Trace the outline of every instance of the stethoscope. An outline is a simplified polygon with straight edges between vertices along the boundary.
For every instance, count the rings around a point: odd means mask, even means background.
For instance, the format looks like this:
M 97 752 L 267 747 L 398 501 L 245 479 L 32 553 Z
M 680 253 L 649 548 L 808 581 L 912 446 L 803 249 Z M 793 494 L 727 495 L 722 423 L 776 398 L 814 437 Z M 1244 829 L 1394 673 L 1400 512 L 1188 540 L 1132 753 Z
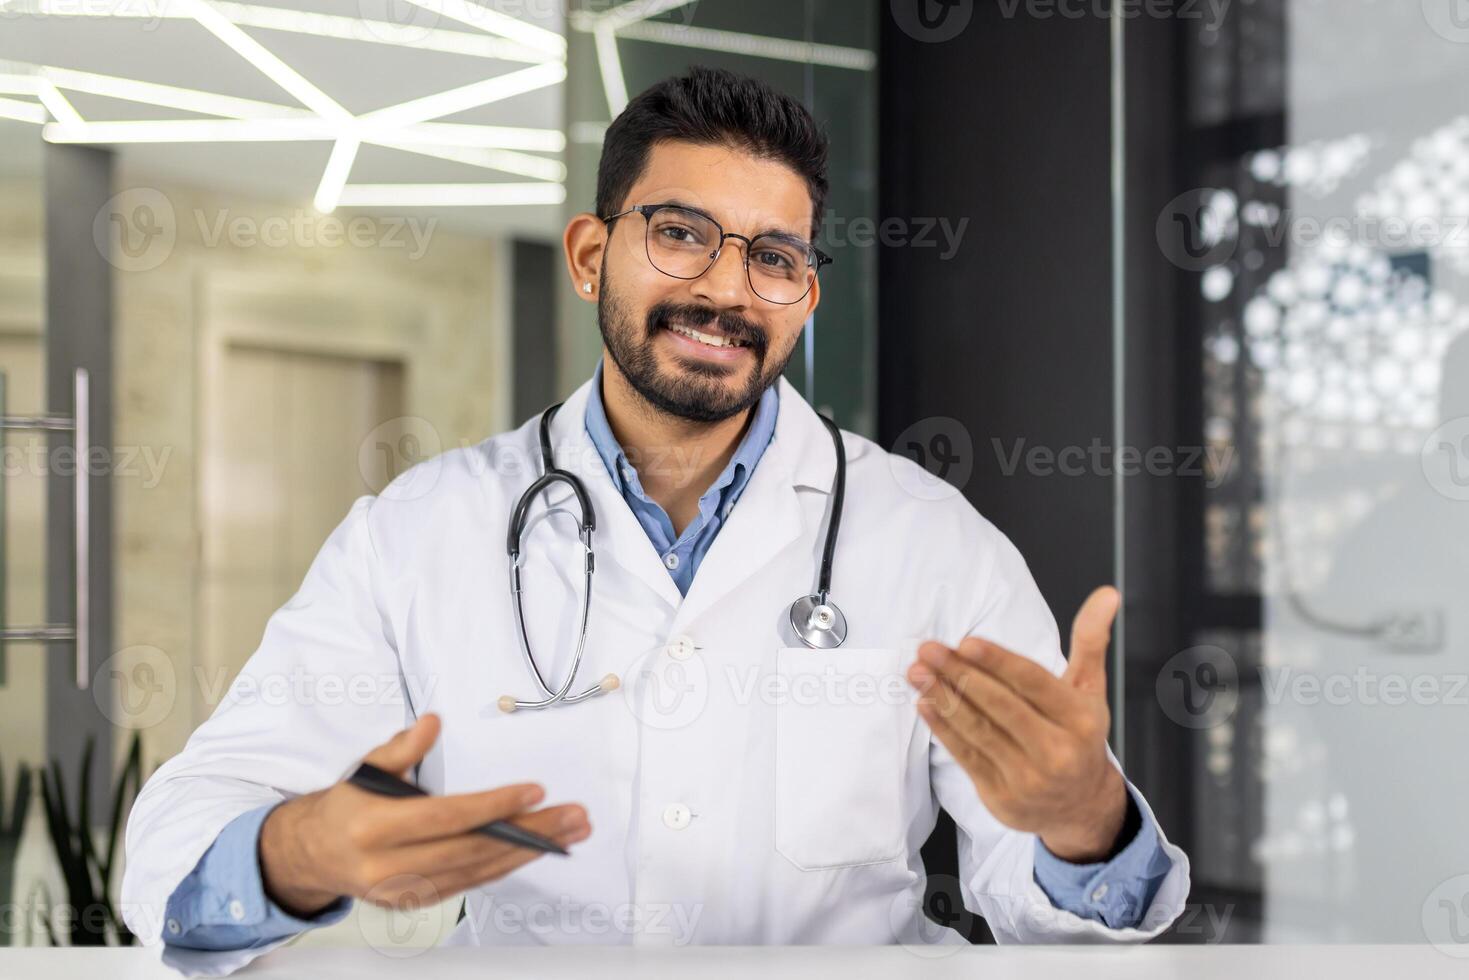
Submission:
M 574 704 L 619 688 L 620 681 L 616 674 L 607 674 L 595 685 L 575 694 L 570 693 L 582 660 L 586 642 L 595 560 L 592 538 L 595 530 L 595 515 L 588 492 L 579 477 L 555 466 L 550 437 L 550 423 L 561 406 L 560 402 L 544 411 L 539 420 L 539 439 L 543 474 L 524 491 L 511 514 L 506 545 L 511 565 L 510 582 L 520 646 L 532 676 L 543 697 L 539 700 L 519 700 L 510 695 L 499 698 L 498 707 L 506 713 L 521 709 L 540 709 L 559 704 Z M 529 512 L 539 494 L 557 482 L 568 485 L 576 497 L 580 508 L 579 538 L 584 550 L 584 586 L 582 592 L 579 634 L 575 653 L 565 680 L 554 690 L 549 686 L 532 653 L 522 604 L 523 586 L 521 576 L 522 540 Z M 844 504 L 846 457 L 839 429 L 829 418 L 817 413 L 832 437 L 836 453 L 834 494 L 824 542 L 816 593 L 798 598 L 790 607 L 789 616 L 792 629 L 805 645 L 814 649 L 833 649 L 841 646 L 847 635 L 847 622 L 839 607 L 830 600 L 831 567 Z

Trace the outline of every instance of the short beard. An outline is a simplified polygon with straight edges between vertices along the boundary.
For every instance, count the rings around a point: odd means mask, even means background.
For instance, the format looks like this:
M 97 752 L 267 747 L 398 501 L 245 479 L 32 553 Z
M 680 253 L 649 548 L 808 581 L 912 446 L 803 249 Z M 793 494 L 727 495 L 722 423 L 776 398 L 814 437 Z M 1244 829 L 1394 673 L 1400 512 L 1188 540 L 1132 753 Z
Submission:
M 604 266 L 598 306 L 598 327 L 611 358 L 636 393 L 659 412 L 690 422 L 713 423 L 728 419 L 756 405 L 766 389 L 780 378 L 794 350 L 794 342 L 777 363 L 766 365 L 769 343 L 765 333 L 744 316 L 699 305 L 660 303 L 649 310 L 645 322 L 640 326 L 615 298 Z M 720 382 L 727 372 L 708 366 L 685 361 L 683 375 L 672 378 L 660 370 L 653 347 L 654 339 L 671 319 L 681 319 L 695 328 L 716 322 L 723 333 L 747 344 L 756 364 L 744 389 L 731 393 Z

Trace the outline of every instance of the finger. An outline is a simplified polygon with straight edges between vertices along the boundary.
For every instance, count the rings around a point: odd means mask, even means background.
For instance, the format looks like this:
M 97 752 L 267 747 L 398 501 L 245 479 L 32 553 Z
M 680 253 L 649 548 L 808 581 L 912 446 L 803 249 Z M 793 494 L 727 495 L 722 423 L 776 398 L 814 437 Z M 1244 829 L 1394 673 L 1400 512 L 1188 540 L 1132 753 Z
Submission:
M 945 717 L 937 712 L 932 704 L 920 704 L 918 708 L 919 714 L 929 726 L 933 734 L 970 776 L 985 789 L 999 790 L 1005 786 L 1005 780 L 999 765 L 980 747 L 966 740 Z
M 1120 594 L 1112 586 L 1104 586 L 1094 591 L 1083 604 L 1074 620 L 1067 668 L 1062 677 L 1074 686 L 1082 690 L 1106 692 L 1106 656 L 1110 641 L 1112 625 L 1120 604 Z
M 429 877 L 470 867 L 478 867 L 516 852 L 525 852 L 533 855 L 539 852 L 478 833 L 472 832 L 394 848 L 385 859 L 388 874 L 413 874 Z M 564 804 L 525 814 L 514 821 L 516 825 L 557 841 L 586 829 L 588 825 L 586 809 L 578 804 Z
M 981 670 L 994 676 L 1053 720 L 1064 723 L 1080 706 L 1075 689 L 1045 667 L 1029 658 L 977 637 L 970 637 L 962 641 L 956 652 L 965 660 Z
M 401 844 L 447 837 L 464 833 L 491 821 L 512 818 L 542 800 L 545 791 L 537 783 L 512 785 L 474 793 L 395 799 L 376 797 L 364 843 L 369 846 Z
M 397 733 L 388 741 L 375 748 L 364 760 L 379 768 L 401 777 L 413 766 L 422 760 L 437 739 L 440 731 L 440 720 L 436 714 L 428 713 L 419 717 L 414 725 Z
M 543 857 L 543 853 L 515 847 L 512 853 L 488 861 L 484 863 L 450 871 L 432 879 L 436 891 L 447 897 L 501 878 L 534 860 Z M 586 839 L 592 830 L 588 824 L 579 829 L 557 838 L 564 846 Z
M 935 687 L 948 687 L 948 696 L 929 696 L 920 700 L 920 705 L 939 718 L 960 737 L 982 751 L 1001 767 L 1006 769 L 1026 763 L 1026 753 L 1008 732 L 1002 729 L 985 713 L 956 691 L 944 676 L 929 673 L 927 664 L 920 663 L 911 668 L 910 677 L 928 693 Z
M 926 643 L 919 650 L 920 661 L 940 675 L 960 696 L 980 710 L 1029 755 L 1035 755 L 1055 740 L 1065 736 L 1066 732 L 998 679 L 976 667 L 942 644 Z

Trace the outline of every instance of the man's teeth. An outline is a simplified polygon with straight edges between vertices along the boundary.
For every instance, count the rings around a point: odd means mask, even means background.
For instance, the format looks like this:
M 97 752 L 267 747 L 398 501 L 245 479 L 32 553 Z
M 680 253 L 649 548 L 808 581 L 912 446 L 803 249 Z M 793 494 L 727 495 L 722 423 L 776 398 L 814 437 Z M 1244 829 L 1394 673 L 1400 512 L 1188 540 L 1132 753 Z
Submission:
M 747 345 L 730 338 L 707 334 L 679 324 L 669 324 L 669 329 L 677 333 L 713 347 L 742 347 Z

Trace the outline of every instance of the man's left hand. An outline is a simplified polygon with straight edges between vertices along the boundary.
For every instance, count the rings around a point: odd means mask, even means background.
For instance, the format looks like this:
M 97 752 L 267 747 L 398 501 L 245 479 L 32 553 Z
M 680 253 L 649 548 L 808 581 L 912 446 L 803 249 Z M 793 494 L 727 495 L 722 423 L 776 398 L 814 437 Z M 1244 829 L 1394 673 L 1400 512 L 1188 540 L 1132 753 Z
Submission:
M 920 693 L 918 710 L 935 735 L 970 776 L 983 802 L 995 817 L 1011 828 L 1036 833 L 1051 853 L 1071 863 L 1084 864 L 1104 860 L 1112 850 L 1128 813 L 1126 783 L 1106 752 L 1110 721 L 1105 668 L 1111 628 L 1121 597 L 1115 589 L 1106 586 L 1091 593 L 1074 620 L 1068 665 L 1060 678 L 1032 660 L 974 636 L 964 640 L 956 650 L 932 641 L 922 645 L 907 677 Z

